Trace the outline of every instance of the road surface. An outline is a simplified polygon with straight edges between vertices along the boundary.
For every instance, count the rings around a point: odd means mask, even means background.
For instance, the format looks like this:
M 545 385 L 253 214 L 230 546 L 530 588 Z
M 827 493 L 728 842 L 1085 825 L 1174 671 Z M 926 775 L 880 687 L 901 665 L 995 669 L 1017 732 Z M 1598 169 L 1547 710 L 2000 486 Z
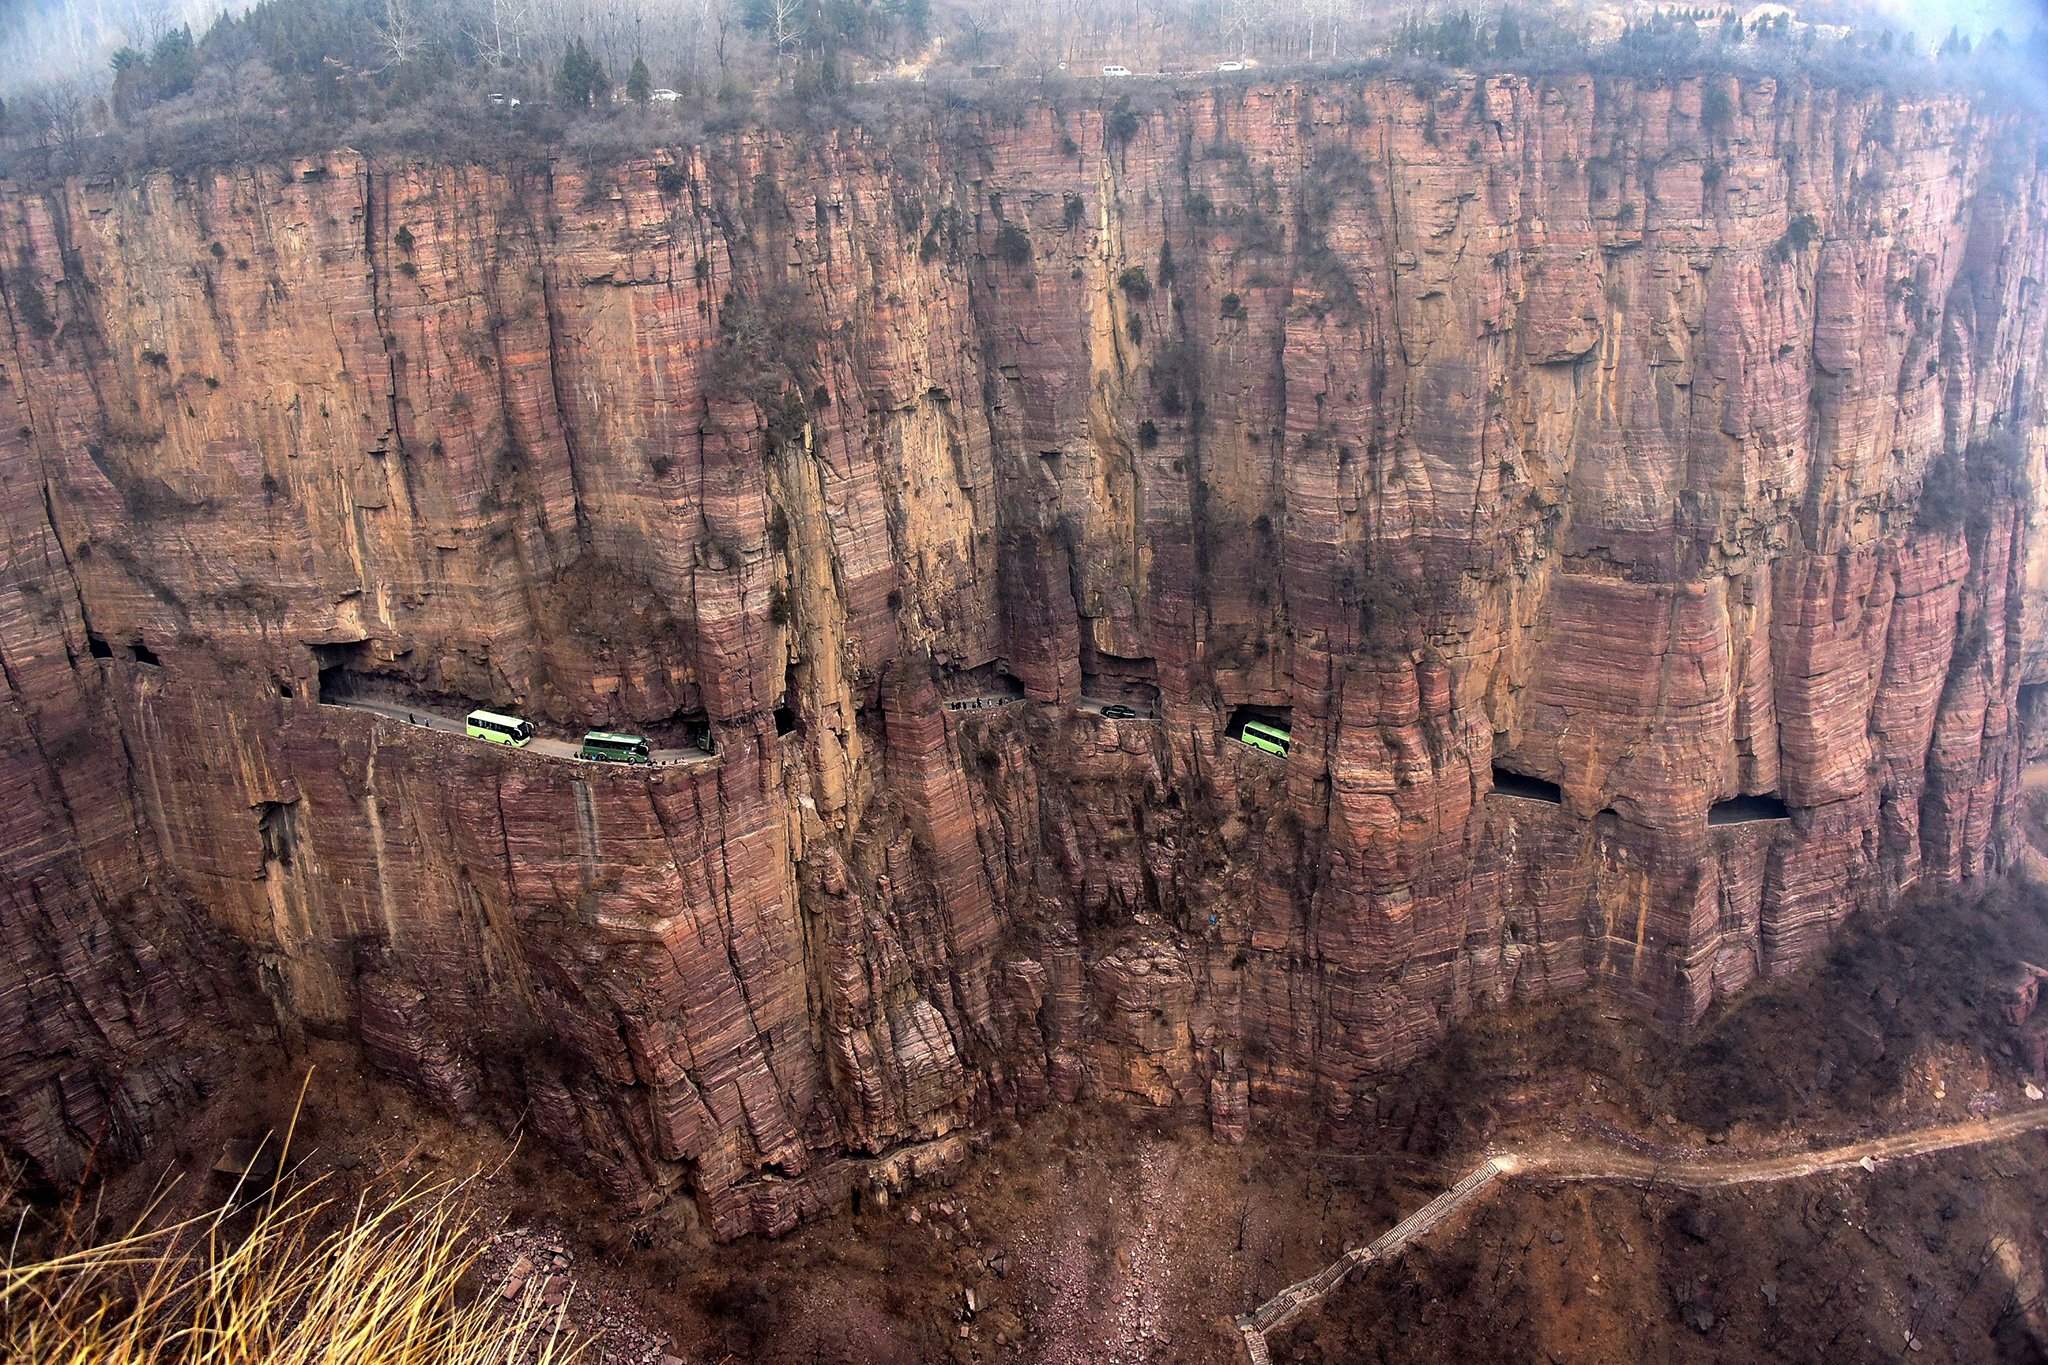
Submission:
M 1105 707 L 1113 705 L 1126 706 L 1135 712 L 1135 716 L 1119 718 L 1128 721 L 1155 721 L 1159 718 L 1146 708 L 1130 701 L 1082 696 L 1077 703 L 1077 710 L 1085 714 L 1100 715 Z
M 942 699 L 942 709 L 958 712 L 996 709 L 1026 700 L 1024 696 L 1007 694 L 992 694 Z
M 1799 1179 L 1855 1167 L 1872 1170 L 1878 1162 L 1901 1160 L 1962 1147 L 2002 1142 L 2048 1127 L 2048 1105 L 2038 1105 L 1995 1117 L 1921 1128 L 1823 1150 L 1721 1160 L 1659 1160 L 1636 1153 L 1576 1145 L 1490 1155 L 1456 1184 L 1367 1246 L 1350 1249 L 1319 1273 L 1287 1287 L 1236 1322 L 1250 1365 L 1269 1365 L 1268 1338 L 1329 1296 L 1356 1269 L 1393 1257 L 1456 1214 L 1462 1207 L 1508 1178 L 1538 1182 L 1630 1181 L 1688 1189 L 1707 1189 Z
M 466 735 L 465 718 L 447 716 L 415 706 L 367 698 L 348 698 L 324 701 L 320 704 L 364 711 L 403 723 L 459 736 Z M 581 742 L 537 735 L 522 750 L 559 759 L 578 760 Z M 712 761 L 717 755 L 692 747 L 651 750 L 652 766 L 662 767 Z
M 1026 697 L 1020 695 L 997 694 L 949 698 L 942 700 L 943 709 L 950 711 L 970 711 L 994 709 L 1026 701 Z M 1127 706 L 1135 712 L 1135 716 L 1120 718 L 1127 720 L 1152 721 L 1158 719 L 1145 708 L 1127 701 L 1083 696 L 1076 701 L 1075 709 L 1084 714 L 1100 715 L 1105 707 L 1115 705 Z

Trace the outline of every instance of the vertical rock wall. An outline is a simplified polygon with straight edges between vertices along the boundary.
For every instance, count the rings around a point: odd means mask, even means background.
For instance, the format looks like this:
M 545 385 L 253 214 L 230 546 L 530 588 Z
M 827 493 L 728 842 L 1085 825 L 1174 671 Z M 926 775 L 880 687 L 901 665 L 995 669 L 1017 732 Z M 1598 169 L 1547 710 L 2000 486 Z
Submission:
M 757 133 L 607 169 L 515 157 L 492 169 L 335 153 L 295 163 L 0 196 L 5 561 L 0 563 L 7 934 L 0 1003 L 0 1138 L 61 1180 L 110 1114 L 133 1130 L 195 1083 L 182 1018 L 253 986 L 284 1026 L 344 1034 L 449 1109 L 529 1122 L 629 1199 L 687 1190 L 721 1235 L 781 1228 L 994 1109 L 1100 1095 L 1201 1110 L 1228 1136 L 1259 1109 L 1348 1136 L 1454 1017 L 1509 997 L 1604 991 L 1683 1029 L 1721 996 L 1809 959 L 1834 923 L 1913 884 L 1998 872 L 2017 794 L 2022 685 L 2043 679 L 2038 587 L 2048 186 L 2033 131 L 1961 104 L 1732 82 L 1729 126 L 1702 126 L 1702 84 L 1464 78 L 1438 89 L 1330 83 L 1160 94 L 1154 108 L 1032 105 L 881 135 Z M 568 734 L 588 725 L 714 735 L 715 760 L 633 774 L 508 753 L 319 702 L 347 691 L 453 712 L 495 702 Z M 1284 708 L 1293 746 L 1277 761 L 1224 737 L 1239 707 Z M 1109 721 L 1072 706 L 1127 699 L 1158 719 Z M 1015 705 L 949 711 L 945 698 L 1016 694 Z M 1496 791 L 1496 767 L 1552 797 Z

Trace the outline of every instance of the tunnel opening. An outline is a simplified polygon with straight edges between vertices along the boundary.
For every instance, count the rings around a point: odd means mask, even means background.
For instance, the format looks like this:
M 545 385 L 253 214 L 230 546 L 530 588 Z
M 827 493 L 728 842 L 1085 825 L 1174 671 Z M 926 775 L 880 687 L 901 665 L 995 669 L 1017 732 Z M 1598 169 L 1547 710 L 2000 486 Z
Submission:
M 2025 683 L 2018 688 L 2017 700 L 2024 757 L 2030 762 L 2048 753 L 2048 683 Z
M 940 666 L 938 679 L 944 708 L 950 710 L 969 710 L 1001 706 L 1024 699 L 1026 692 L 1022 682 L 994 662 L 964 669 Z
M 88 634 L 87 640 L 90 657 L 98 659 L 113 659 L 113 650 L 106 640 L 95 634 Z
M 138 640 L 128 645 L 128 649 L 131 659 L 136 662 L 152 666 L 161 666 L 161 659 L 148 646 L 145 642 Z
M 1286 757 L 1291 749 L 1291 708 L 1253 705 L 1241 705 L 1233 709 L 1225 731 L 1225 736 L 1255 750 L 1277 757 Z
M 1711 826 L 1790 820 L 1790 811 L 1785 802 L 1775 793 L 1744 795 L 1716 803 L 1710 809 L 1707 823 Z
M 311 645 L 311 651 L 316 671 L 316 699 L 323 703 L 331 703 L 356 696 L 357 679 L 367 658 L 368 641 L 347 642 Z
M 792 697 L 786 696 L 783 702 L 774 709 L 773 716 L 777 736 L 785 736 L 796 732 L 800 727 L 798 715 Z
M 658 749 L 687 748 L 710 754 L 714 749 L 713 733 L 708 713 L 703 707 L 684 706 L 657 720 L 641 721 L 630 718 L 620 720 L 614 728 L 630 730 L 643 735 Z
M 1497 763 L 1492 766 L 1493 793 L 1506 796 L 1558 805 L 1563 805 L 1563 794 L 1560 784 L 1512 770 Z
M 1090 643 L 1083 650 L 1081 693 L 1085 700 L 1133 706 L 1148 712 L 1156 712 L 1159 701 L 1156 660 L 1148 657 L 1121 656 L 1097 650 Z

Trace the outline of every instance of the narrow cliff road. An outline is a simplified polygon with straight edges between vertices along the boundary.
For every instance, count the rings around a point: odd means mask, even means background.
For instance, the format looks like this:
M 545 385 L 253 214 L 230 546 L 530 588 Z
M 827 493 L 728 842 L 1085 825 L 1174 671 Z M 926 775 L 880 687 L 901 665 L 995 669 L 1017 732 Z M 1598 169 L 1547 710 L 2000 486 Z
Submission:
M 1632 1181 L 1687 1189 L 1705 1189 L 1793 1180 L 1859 1166 L 1872 1170 L 1878 1162 L 1902 1160 L 1953 1149 L 2001 1142 L 2048 1128 L 2048 1104 L 1995 1117 L 1927 1127 L 1821 1150 L 1718 1161 L 1660 1159 L 1606 1148 L 1569 1146 L 1492 1154 L 1458 1182 L 1367 1246 L 1350 1249 L 1319 1273 L 1287 1287 L 1258 1308 L 1235 1321 L 1251 1365 L 1269 1365 L 1268 1337 L 1323 1301 L 1356 1270 L 1392 1258 L 1508 1178 L 1536 1182 Z
M 465 718 L 458 716 L 449 716 L 401 703 L 367 698 L 341 698 L 322 701 L 322 705 L 364 711 L 406 724 L 460 736 L 466 734 Z M 535 735 L 522 751 L 561 759 L 578 760 L 580 745 L 575 741 Z M 712 761 L 717 755 L 695 748 L 651 749 L 652 767 Z

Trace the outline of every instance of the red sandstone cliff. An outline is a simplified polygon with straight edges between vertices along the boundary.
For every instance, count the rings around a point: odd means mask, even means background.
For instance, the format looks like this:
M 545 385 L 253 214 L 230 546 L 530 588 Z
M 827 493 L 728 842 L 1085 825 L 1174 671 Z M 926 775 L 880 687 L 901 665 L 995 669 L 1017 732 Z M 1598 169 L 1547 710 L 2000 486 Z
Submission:
M 945 1160 L 959 1128 L 996 1108 L 1101 1094 L 1203 1110 L 1229 1135 L 1260 1105 L 1353 1133 L 1397 1069 L 1461 1014 L 1508 996 L 1603 990 L 1684 1027 L 1721 995 L 1808 958 L 1836 921 L 1917 881 L 1998 871 L 2017 790 L 2019 689 L 2048 675 L 2027 471 L 2041 465 L 2048 173 L 2014 127 L 1962 105 L 1750 84 L 1725 131 L 1701 128 L 1701 85 L 1467 79 L 1428 97 L 1405 84 L 1282 86 L 1187 96 L 1131 118 L 1038 106 L 901 138 L 756 136 L 596 173 L 562 161 L 461 168 L 338 153 L 293 165 L 5 195 L 0 204 L 0 515 L 0 779 L 0 1139 L 59 1181 L 109 1132 L 131 1147 L 198 1082 L 192 1025 L 258 988 L 284 1027 L 360 1036 L 374 1059 L 452 1109 L 528 1121 L 629 1198 L 688 1190 L 721 1235 L 784 1227 L 874 1173 L 858 1159 Z M 325 681 L 458 710 L 495 701 L 562 727 L 711 725 L 716 761 L 637 774 L 508 753 L 316 703 Z M 1276 762 L 1221 737 L 1235 706 L 1290 707 L 1293 753 Z M 1082 695 L 1157 697 L 1158 722 L 1112 722 L 1066 709 Z M 1709 806 L 1747 793 L 1782 798 L 1790 820 L 1710 826 Z M 1558 786 L 1561 804 L 1491 794 L 1494 764 Z M 939 705 L 1011 680 L 1031 701 L 979 713 Z

